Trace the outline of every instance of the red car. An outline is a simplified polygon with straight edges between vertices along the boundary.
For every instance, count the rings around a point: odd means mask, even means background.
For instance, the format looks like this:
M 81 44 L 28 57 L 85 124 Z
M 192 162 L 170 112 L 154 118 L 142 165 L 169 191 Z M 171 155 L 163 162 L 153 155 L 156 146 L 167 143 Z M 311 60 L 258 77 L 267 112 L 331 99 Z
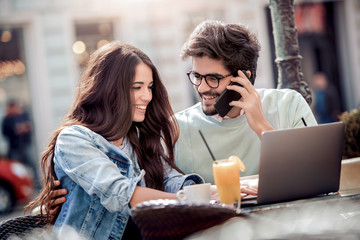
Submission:
M 10 212 L 17 203 L 23 203 L 27 202 L 33 198 L 35 191 L 34 183 L 34 179 L 32 171 L 26 166 L 20 162 L 12 160 L 5 158 L 0 158 L 0 214 L 6 213 Z

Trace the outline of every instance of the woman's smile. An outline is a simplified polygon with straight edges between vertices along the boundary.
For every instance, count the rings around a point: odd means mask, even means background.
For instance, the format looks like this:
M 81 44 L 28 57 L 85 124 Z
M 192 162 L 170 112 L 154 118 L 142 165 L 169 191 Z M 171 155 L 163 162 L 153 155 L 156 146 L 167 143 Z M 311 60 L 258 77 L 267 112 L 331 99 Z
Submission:
M 135 105 L 135 110 L 141 113 L 145 114 L 146 112 L 147 105 Z

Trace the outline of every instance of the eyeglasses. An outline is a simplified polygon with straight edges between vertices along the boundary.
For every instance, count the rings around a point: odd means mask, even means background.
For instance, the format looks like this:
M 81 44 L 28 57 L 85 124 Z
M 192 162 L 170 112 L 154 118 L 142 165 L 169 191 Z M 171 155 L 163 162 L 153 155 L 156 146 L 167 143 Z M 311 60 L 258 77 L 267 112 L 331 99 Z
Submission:
M 205 81 L 210 88 L 217 88 L 219 85 L 219 80 L 232 75 L 233 74 L 228 74 L 223 76 L 221 75 L 216 75 L 212 74 L 202 75 L 198 73 L 191 71 L 187 73 L 187 75 L 191 83 L 196 86 L 200 86 L 203 78 Z

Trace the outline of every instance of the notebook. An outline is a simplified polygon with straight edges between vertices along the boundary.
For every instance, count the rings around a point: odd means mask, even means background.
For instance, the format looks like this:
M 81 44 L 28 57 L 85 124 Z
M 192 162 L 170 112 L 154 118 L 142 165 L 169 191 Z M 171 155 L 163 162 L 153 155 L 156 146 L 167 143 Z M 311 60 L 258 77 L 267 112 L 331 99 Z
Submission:
M 339 190 L 344 131 L 344 122 L 335 122 L 337 123 L 322 124 L 315 126 L 311 126 L 291 129 L 267 131 L 262 134 L 260 159 L 259 166 L 258 195 L 256 199 L 243 199 L 242 204 L 243 206 L 275 203 L 312 197 L 335 192 Z

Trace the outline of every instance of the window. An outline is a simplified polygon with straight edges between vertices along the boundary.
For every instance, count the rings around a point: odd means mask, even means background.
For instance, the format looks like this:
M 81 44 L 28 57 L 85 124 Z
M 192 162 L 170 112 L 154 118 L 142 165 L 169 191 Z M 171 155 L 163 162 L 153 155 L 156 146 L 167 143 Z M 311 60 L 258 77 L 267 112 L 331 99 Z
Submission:
M 113 26 L 112 22 L 108 21 L 97 21 L 95 22 L 89 22 L 75 23 L 75 30 L 76 40 L 73 44 L 73 51 L 76 56 L 77 63 L 78 63 L 81 69 L 87 62 L 91 53 L 108 42 L 114 40 L 113 31 Z

